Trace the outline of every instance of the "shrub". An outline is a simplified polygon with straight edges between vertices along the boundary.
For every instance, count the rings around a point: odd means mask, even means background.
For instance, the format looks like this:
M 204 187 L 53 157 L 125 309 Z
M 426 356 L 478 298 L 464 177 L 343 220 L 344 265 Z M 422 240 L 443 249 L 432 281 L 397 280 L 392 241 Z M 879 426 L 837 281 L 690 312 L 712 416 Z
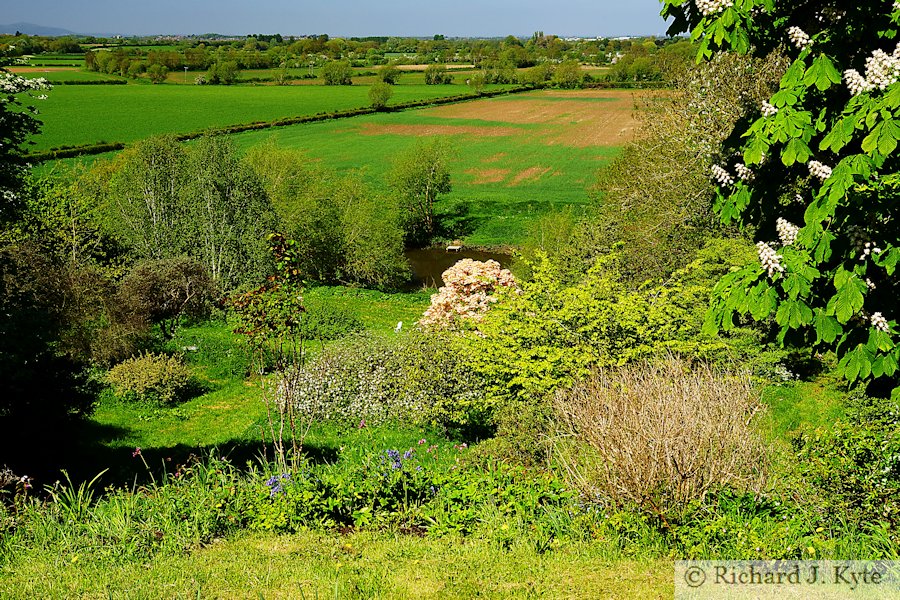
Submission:
M 429 64 L 424 71 L 425 81 L 426 85 L 442 85 L 452 83 L 452 75 L 447 70 L 446 65 L 440 64 Z
M 300 327 L 301 336 L 305 339 L 312 339 L 326 341 L 331 341 L 362 330 L 364 326 L 362 322 L 358 317 L 345 307 L 331 303 L 307 299 L 305 303 L 305 312 L 301 318 Z
M 465 258 L 456 263 L 442 274 L 444 285 L 431 298 L 431 304 L 420 321 L 420 325 L 436 327 L 454 326 L 461 320 L 481 320 L 491 303 L 497 301 L 493 293 L 499 287 L 515 287 L 515 281 L 509 270 L 501 268 L 499 263 L 493 260 L 483 262 Z
M 658 514 L 664 521 L 690 501 L 703 499 L 711 489 L 725 485 L 756 490 L 762 481 L 765 464 L 763 447 L 750 425 L 760 406 L 752 391 L 748 377 L 719 371 L 705 365 L 692 367 L 687 363 L 670 357 L 655 363 L 638 364 L 616 369 L 599 369 L 585 381 L 557 394 L 554 403 L 561 430 L 554 447 L 572 482 L 585 496 L 619 505 L 632 503 Z
M 322 75 L 325 85 L 351 85 L 353 72 L 350 63 L 346 61 L 329 61 L 322 69 Z
M 841 514 L 848 522 L 861 526 L 873 526 L 878 523 L 886 524 L 893 533 L 893 543 L 900 541 L 897 528 L 900 523 L 900 394 L 896 394 L 892 400 L 864 398 L 848 409 L 847 419 L 839 421 L 829 428 L 801 432 L 793 441 L 799 471 L 815 489 L 817 508 L 825 515 Z
M 117 396 L 123 400 L 167 404 L 184 399 L 194 385 L 191 372 L 178 357 L 159 354 L 147 353 L 126 360 L 115 366 L 107 373 L 106 380 L 113 388 Z
M 201 320 L 209 315 L 212 303 L 217 295 L 217 289 L 204 266 L 195 260 L 182 257 L 169 259 L 147 260 L 137 264 L 121 282 L 117 294 L 119 320 L 124 323 L 146 322 L 159 324 L 164 337 L 168 338 L 174 335 L 182 316 Z
M 394 338 L 363 335 L 345 340 L 341 345 L 327 348 L 309 365 L 287 372 L 279 385 L 279 403 L 294 403 L 302 413 L 316 419 L 329 420 L 355 425 L 361 421 L 376 423 L 393 420 L 417 423 L 431 423 L 449 428 L 477 428 L 487 424 L 490 411 L 481 392 L 483 382 L 472 372 L 450 336 L 410 332 Z
M 377 82 L 371 86 L 368 94 L 372 107 L 377 110 L 384 110 L 393 94 L 393 88 L 388 82 Z

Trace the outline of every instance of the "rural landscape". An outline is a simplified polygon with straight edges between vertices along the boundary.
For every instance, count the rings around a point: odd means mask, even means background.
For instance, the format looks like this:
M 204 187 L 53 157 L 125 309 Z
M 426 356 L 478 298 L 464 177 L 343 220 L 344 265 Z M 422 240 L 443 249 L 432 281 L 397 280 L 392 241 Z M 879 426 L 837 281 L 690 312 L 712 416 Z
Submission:
M 526 35 L 350 36 L 282 33 L 91 35 L 10 25 L 0 43 L 0 598 L 668 598 L 678 593 L 672 565 L 681 560 L 900 560 L 900 279 L 899 275 L 900 4 L 868 0 L 811 7 L 781 0 L 661 0 L 648 17 L 658 35 L 572 36 L 541 31 Z

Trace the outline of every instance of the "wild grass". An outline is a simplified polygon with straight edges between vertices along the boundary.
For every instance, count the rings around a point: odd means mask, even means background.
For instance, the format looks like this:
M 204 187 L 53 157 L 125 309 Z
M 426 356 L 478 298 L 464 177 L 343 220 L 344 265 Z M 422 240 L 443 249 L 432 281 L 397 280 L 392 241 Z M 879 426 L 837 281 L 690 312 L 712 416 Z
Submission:
M 111 75 L 83 70 L 79 68 L 66 69 L 31 71 L 20 74 L 26 78 L 37 78 L 41 77 L 47 79 L 51 84 L 62 81 L 127 81 L 123 78 L 115 75 Z

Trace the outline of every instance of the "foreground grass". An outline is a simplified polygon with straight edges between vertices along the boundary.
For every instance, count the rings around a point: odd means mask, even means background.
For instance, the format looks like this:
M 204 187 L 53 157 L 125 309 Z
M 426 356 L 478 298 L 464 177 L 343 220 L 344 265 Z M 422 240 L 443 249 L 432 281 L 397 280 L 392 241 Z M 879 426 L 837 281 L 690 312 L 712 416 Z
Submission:
M 120 86 L 60 86 L 48 94 L 49 98 L 41 103 L 39 117 L 44 125 L 32 148 L 36 151 L 67 145 L 79 145 L 101 142 L 130 142 L 157 134 L 194 132 L 208 128 L 364 107 L 370 106 L 368 86 L 200 86 L 130 85 Z M 415 85 L 399 85 L 394 88 L 393 103 L 466 94 L 470 92 L 468 87 L 460 85 L 435 86 Z
M 384 533 L 361 533 L 343 536 L 335 533 L 307 532 L 296 535 L 249 534 L 218 542 L 184 556 L 159 556 L 144 564 L 102 565 L 78 560 L 77 556 L 36 556 L 19 563 L 0 577 L 0 597 L 80 598 L 392 598 L 667 598 L 673 593 L 671 561 L 611 561 L 598 545 L 572 545 L 541 554 L 524 544 L 505 550 L 484 540 L 452 538 L 430 539 Z

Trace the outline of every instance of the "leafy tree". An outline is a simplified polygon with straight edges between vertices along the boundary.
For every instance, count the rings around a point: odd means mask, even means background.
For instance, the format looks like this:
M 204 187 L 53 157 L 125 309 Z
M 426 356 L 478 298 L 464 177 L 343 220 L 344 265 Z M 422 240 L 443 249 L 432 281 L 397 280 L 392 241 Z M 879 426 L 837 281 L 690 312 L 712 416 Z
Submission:
M 218 84 L 229 85 L 236 81 L 239 70 L 238 65 L 236 61 L 218 61 L 210 66 L 205 78 L 206 82 L 214 85 Z
M 449 166 L 452 148 L 447 140 L 435 138 L 428 141 L 419 141 L 396 158 L 388 176 L 390 185 L 400 201 L 405 214 L 405 226 L 407 243 L 414 245 L 424 245 L 429 243 L 437 228 L 438 223 L 435 214 L 435 203 L 439 195 L 449 193 L 452 189 Z
M 552 77 L 553 85 L 560 88 L 569 89 L 581 88 L 584 80 L 584 74 L 578 61 L 572 60 L 567 60 L 557 65 Z
M 20 200 L 19 194 L 25 174 L 27 170 L 23 147 L 29 136 L 38 132 L 41 123 L 35 116 L 38 110 L 32 105 L 22 103 L 25 98 L 42 99 L 46 97 L 35 93 L 51 88 L 44 78 L 27 79 L 10 73 L 6 67 L 16 64 L 18 60 L 13 55 L 14 47 L 0 47 L 0 223 L 13 218 Z
M 147 69 L 147 74 L 151 82 L 155 84 L 161 83 L 165 81 L 169 71 L 168 67 L 158 64 L 152 64 Z
M 429 64 L 426 68 L 424 72 L 425 81 L 426 85 L 440 85 L 452 83 L 452 75 L 447 70 L 446 64 Z
M 392 62 L 382 66 L 377 71 L 377 78 L 382 82 L 392 85 L 396 84 L 403 72 L 397 67 L 396 63 Z
M 717 287 L 707 329 L 731 329 L 742 315 L 761 320 L 773 315 L 783 342 L 795 341 L 837 351 L 841 371 L 850 382 L 878 378 L 895 388 L 900 358 L 896 309 L 900 283 L 896 270 L 900 255 L 900 224 L 895 215 L 900 189 L 897 151 L 900 129 L 899 49 L 895 47 L 900 27 L 900 5 L 875 0 L 817 5 L 769 0 L 748 0 L 736 2 L 665 0 L 662 15 L 673 18 L 670 33 L 689 31 L 699 44 L 698 58 L 709 58 L 717 49 L 760 55 L 784 45 L 792 62 L 780 82 L 780 90 L 745 115 L 723 147 L 712 174 L 720 184 L 715 208 L 722 220 L 756 226 L 760 262 L 725 276 Z
M 376 82 L 371 86 L 368 94 L 372 107 L 379 111 L 385 109 L 389 100 L 393 94 L 393 90 L 392 86 L 384 82 Z
M 480 70 L 472 74 L 467 81 L 467 85 L 469 85 L 475 93 L 480 95 L 482 93 L 487 82 L 487 77 L 484 71 Z
M 325 85 L 351 85 L 353 72 L 350 63 L 346 61 L 328 61 L 322 69 L 322 75 Z
M 164 338 L 173 337 L 182 316 L 199 319 L 209 316 L 212 303 L 217 294 L 217 290 L 209 274 L 202 264 L 192 259 L 182 257 L 169 259 L 144 261 L 137 264 L 122 281 L 117 292 L 119 310 L 122 314 L 120 320 L 154 323 L 159 324 Z

